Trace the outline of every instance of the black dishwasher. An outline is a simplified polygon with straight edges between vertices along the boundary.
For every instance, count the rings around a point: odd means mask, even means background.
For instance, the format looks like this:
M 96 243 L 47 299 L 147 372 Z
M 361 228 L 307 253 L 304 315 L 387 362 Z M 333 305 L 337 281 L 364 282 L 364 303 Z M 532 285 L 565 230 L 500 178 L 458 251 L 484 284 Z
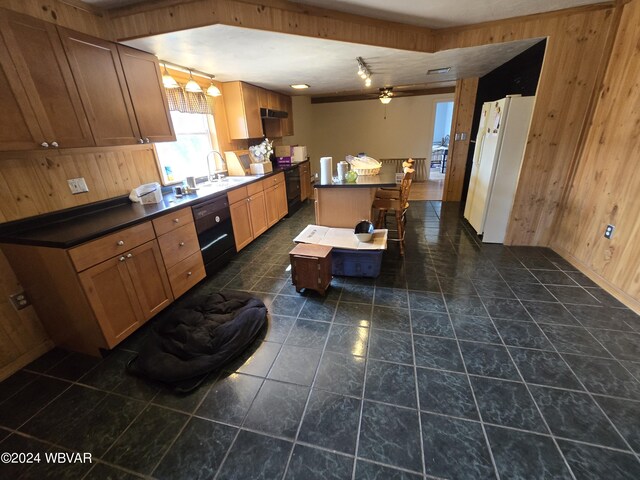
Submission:
M 213 274 L 226 264 L 236 253 L 234 236 L 232 227 L 228 200 L 226 194 L 225 196 L 204 202 L 192 208 L 199 243 L 207 275 Z

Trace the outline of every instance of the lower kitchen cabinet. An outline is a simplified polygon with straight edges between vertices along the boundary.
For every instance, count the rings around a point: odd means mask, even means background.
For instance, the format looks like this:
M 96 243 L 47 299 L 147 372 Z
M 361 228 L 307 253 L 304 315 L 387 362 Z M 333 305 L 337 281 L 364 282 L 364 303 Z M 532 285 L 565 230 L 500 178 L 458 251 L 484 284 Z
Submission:
M 113 347 L 149 319 L 172 302 L 173 298 L 157 240 L 152 240 L 121 255 L 110 259 L 80 273 L 79 278 L 90 305 L 100 326 L 108 346 Z
M 288 205 L 283 173 L 279 173 L 258 182 L 234 190 L 228 193 L 228 198 L 230 206 L 230 211 L 236 246 L 236 250 L 239 251 L 246 246 L 285 216 L 288 212 Z
M 275 225 L 280 219 L 278 208 L 278 203 L 277 199 L 278 189 L 279 185 L 275 185 L 268 188 L 264 190 L 265 196 L 266 209 L 267 217 L 267 222 L 269 227 Z
M 103 236 L 68 249 L 12 244 L 3 244 L 2 249 L 30 299 L 42 323 L 56 345 L 88 354 L 98 355 L 101 349 L 112 348 L 204 278 L 206 274 L 197 238 L 191 207 L 185 207 L 156 218 Z
M 268 229 L 267 216 L 267 211 L 265 201 L 265 195 L 263 190 L 252 195 L 248 199 L 250 216 L 251 220 L 251 228 L 254 239 L 256 238 Z
M 300 177 L 300 183 L 301 201 L 305 202 L 304 201 L 311 197 L 311 187 L 310 166 L 309 162 L 304 162 L 299 165 Z
M 251 224 L 249 206 L 246 198 L 230 205 L 230 212 L 236 247 L 236 250 L 239 251 L 253 241 L 253 234 L 251 228 Z

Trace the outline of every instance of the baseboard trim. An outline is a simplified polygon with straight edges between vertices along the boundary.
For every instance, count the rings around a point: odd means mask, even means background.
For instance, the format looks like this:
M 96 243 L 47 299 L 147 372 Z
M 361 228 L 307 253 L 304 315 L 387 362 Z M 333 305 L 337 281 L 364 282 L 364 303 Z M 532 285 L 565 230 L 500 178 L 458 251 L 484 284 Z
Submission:
M 625 305 L 639 315 L 640 315 L 640 300 L 633 297 L 616 286 L 612 284 L 606 279 L 594 271 L 586 264 L 561 247 L 555 246 L 551 246 L 552 251 L 553 250 L 564 258 L 582 273 Z
M 1 367 L 0 370 L 0 381 L 2 381 L 33 361 L 52 349 L 55 344 L 50 340 L 48 340 L 33 348 L 8 364 Z

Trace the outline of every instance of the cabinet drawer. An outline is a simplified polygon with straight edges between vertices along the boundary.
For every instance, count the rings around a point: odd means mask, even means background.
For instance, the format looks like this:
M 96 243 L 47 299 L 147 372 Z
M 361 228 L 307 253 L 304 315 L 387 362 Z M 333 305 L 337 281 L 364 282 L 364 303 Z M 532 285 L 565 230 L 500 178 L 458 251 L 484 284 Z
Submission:
M 166 268 L 170 268 L 199 250 L 197 235 L 194 223 L 190 223 L 179 228 L 157 238 Z
M 156 238 L 151 222 L 146 222 L 100 238 L 71 249 L 68 252 L 76 271 L 82 271 L 90 267 Z
M 188 257 L 168 270 L 169 279 L 174 296 L 174 298 L 178 298 L 195 285 L 206 276 L 205 270 L 200 251 Z
M 193 223 L 193 216 L 190 206 L 165 215 L 164 215 L 153 220 L 153 224 L 157 236 L 160 236 L 171 231 L 190 223 Z
M 262 181 L 258 181 L 254 183 L 250 184 L 246 186 L 248 196 L 251 196 L 263 191 L 266 187 L 265 182 L 263 179 Z
M 283 172 L 281 172 L 273 176 L 266 180 L 270 182 L 269 185 L 274 185 L 282 183 L 285 181 L 285 176 Z
M 228 201 L 230 205 L 242 200 L 246 199 L 249 196 L 247 192 L 247 188 L 243 186 L 243 187 L 238 188 L 231 191 L 227 192 Z

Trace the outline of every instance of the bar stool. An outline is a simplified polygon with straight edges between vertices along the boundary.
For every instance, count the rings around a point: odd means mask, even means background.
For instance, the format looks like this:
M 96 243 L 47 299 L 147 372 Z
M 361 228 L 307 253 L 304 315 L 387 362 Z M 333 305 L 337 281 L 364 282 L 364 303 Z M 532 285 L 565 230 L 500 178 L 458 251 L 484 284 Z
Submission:
M 400 254 L 404 256 L 404 240 L 406 219 L 405 215 L 409 205 L 408 201 L 410 189 L 412 181 L 413 169 L 407 168 L 402 181 L 398 188 L 378 189 L 375 196 L 372 207 L 378 212 L 376 224 L 376 228 L 386 228 L 386 219 L 388 214 L 392 212 L 394 213 L 396 220 L 398 238 L 395 239 L 389 238 L 389 241 L 398 241 L 400 245 Z

